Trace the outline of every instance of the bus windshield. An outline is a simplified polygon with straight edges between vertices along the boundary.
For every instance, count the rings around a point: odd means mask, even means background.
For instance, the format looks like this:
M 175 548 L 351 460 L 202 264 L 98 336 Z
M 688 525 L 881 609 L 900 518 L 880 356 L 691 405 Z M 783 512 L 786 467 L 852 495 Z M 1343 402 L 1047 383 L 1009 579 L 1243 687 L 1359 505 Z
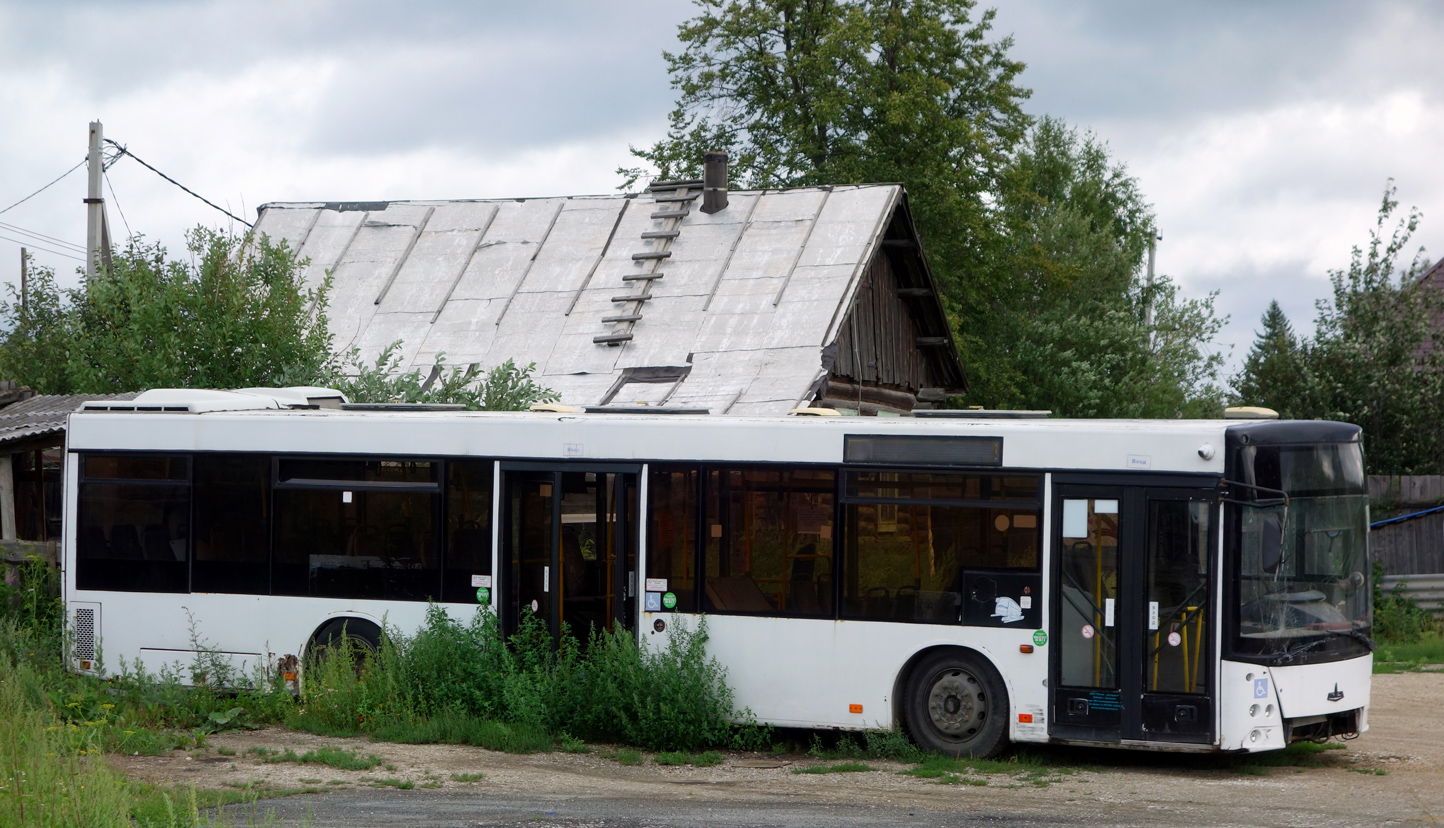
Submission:
M 1367 490 L 1360 447 L 1356 442 L 1305 446 L 1245 446 L 1239 451 L 1244 481 L 1264 489 L 1280 490 L 1290 497 L 1271 498 L 1268 491 L 1253 490 L 1238 509 L 1239 578 L 1234 647 L 1242 655 L 1266 657 L 1278 664 L 1354 657 L 1369 652 L 1370 600 L 1367 554 Z

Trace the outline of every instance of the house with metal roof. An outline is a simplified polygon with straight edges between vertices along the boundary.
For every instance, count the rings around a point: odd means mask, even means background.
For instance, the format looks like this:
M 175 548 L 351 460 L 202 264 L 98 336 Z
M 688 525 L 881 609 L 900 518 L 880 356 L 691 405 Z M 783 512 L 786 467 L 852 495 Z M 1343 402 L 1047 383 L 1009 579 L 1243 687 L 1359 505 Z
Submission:
M 580 406 L 646 405 L 724 414 L 781 414 L 798 407 L 827 407 L 860 414 L 902 414 L 965 391 L 967 381 L 900 184 L 726 191 L 724 173 L 709 155 L 708 180 L 658 182 L 640 194 L 488 200 L 272 203 L 260 207 L 256 230 L 297 250 L 312 288 L 332 275 L 327 318 L 338 349 L 357 348 L 368 361 L 399 339 L 405 367 L 428 370 L 443 353 L 448 364 L 536 363 L 536 380 L 559 393 L 563 403 Z

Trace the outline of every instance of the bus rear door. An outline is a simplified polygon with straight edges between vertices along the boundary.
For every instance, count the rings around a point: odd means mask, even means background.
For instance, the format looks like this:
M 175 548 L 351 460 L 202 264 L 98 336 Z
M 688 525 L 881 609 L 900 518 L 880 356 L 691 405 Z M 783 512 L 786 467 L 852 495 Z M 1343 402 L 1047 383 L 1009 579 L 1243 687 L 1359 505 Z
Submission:
M 631 629 L 635 611 L 635 592 L 638 466 L 545 466 L 541 464 L 503 463 L 503 521 L 499 612 L 505 633 L 514 634 L 528 614 L 536 617 L 556 642 L 565 632 L 585 644 L 593 630 Z

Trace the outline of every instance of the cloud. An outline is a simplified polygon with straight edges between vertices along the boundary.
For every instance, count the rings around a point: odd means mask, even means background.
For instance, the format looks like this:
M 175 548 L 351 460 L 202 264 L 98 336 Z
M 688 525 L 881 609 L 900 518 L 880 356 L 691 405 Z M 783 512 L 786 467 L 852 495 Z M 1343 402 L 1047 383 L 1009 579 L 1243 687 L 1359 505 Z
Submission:
M 1347 266 L 1351 247 L 1366 243 L 1388 178 L 1396 180 L 1402 211 L 1416 204 L 1426 216 L 1415 242 L 1444 255 L 1444 112 L 1444 74 L 1437 71 L 1437 43 L 1444 39 L 1444 8 L 1436 4 L 1309 2 L 1174 4 L 1134 2 L 1037 2 L 1006 3 L 999 12 L 998 31 L 1016 35 L 1015 55 L 1029 64 L 1023 80 L 1036 91 L 1027 109 L 1060 116 L 1097 132 L 1138 179 L 1144 194 L 1156 207 L 1160 229 L 1159 269 L 1172 275 L 1191 296 L 1219 289 L 1218 308 L 1233 317 L 1218 342 L 1232 346 L 1230 372 L 1243 360 L 1262 311 L 1276 297 L 1300 332 L 1311 333 L 1315 301 L 1331 295 L 1327 271 Z

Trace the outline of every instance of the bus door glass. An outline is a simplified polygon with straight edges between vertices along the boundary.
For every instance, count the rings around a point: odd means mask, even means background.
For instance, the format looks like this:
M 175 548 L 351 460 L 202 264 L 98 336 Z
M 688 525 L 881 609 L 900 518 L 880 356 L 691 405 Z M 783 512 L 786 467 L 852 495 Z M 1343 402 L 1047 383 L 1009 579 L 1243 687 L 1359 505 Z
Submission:
M 1142 702 L 1139 725 L 1143 740 L 1208 742 L 1212 729 L 1213 715 L 1208 690 L 1212 664 L 1211 633 L 1212 552 L 1217 546 L 1213 526 L 1214 506 L 1204 499 L 1189 499 L 1186 493 L 1175 494 L 1155 491 L 1148 493 L 1144 603 L 1142 615 Z
M 637 473 L 610 471 L 562 471 L 508 470 L 504 468 L 504 502 L 507 513 L 503 543 L 504 592 L 500 603 L 503 625 L 509 634 L 518 631 L 527 617 L 534 617 L 555 640 L 569 634 L 584 646 L 593 630 L 630 629 L 634 608 L 636 554 Z
M 1213 736 L 1213 709 L 1209 691 L 1212 673 L 1212 553 L 1217 545 L 1211 502 L 1198 491 L 1134 487 L 1090 487 L 1059 485 L 1056 503 L 1053 626 L 1049 637 L 1055 643 L 1051 673 L 1053 737 L 1106 742 L 1130 741 L 1209 742 Z
M 1123 703 L 1119 652 L 1120 568 L 1122 544 L 1129 539 L 1123 533 L 1126 512 L 1121 490 L 1093 490 L 1074 487 L 1060 490 L 1061 502 L 1055 528 L 1053 642 L 1053 721 L 1055 737 L 1115 741 L 1120 737 Z

